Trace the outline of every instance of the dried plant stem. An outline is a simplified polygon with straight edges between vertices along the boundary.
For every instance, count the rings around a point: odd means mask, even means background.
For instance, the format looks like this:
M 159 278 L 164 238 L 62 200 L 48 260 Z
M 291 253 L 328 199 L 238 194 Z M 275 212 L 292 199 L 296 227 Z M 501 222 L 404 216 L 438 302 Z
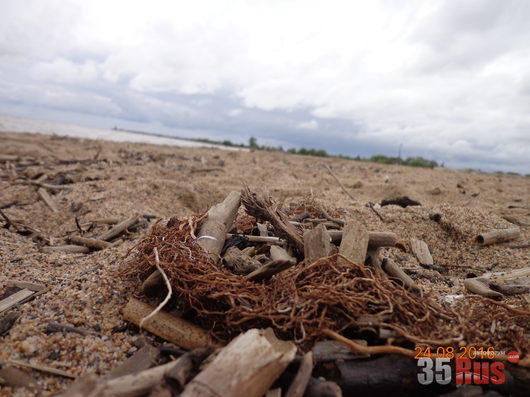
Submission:
M 335 180 L 346 194 L 355 202 L 357 202 L 357 200 L 350 194 L 342 183 L 327 164 L 324 164 L 324 165 L 329 173 Z
M 157 306 L 155 310 L 145 317 L 141 319 L 139 326 L 142 329 L 144 322 L 148 320 L 158 313 L 167 303 L 170 299 L 172 295 L 172 287 L 170 282 L 166 274 L 162 268 L 161 269 L 160 262 L 157 247 L 154 247 L 153 251 L 155 255 L 155 264 L 158 270 L 162 275 L 168 289 L 168 293 L 165 299 Z

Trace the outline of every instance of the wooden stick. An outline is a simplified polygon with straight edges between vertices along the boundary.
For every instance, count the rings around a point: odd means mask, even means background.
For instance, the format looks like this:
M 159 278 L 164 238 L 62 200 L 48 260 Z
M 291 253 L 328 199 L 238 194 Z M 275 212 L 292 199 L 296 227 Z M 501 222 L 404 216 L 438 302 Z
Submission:
M 61 252 L 68 253 L 88 253 L 91 251 L 88 247 L 76 245 L 63 245 L 61 246 L 52 246 L 44 247 L 40 250 L 45 253 Z
M 330 216 L 325 209 L 321 206 L 319 208 L 320 211 L 324 217 L 326 219 L 331 222 L 337 223 L 338 225 L 343 226 L 345 225 L 345 222 L 343 220 L 336 218 Z
M 211 207 L 205 220 L 202 225 L 197 238 L 197 243 L 208 253 L 210 258 L 216 263 L 219 261 L 221 252 L 225 242 L 226 234 L 230 229 L 239 208 L 241 200 L 241 193 L 233 190 L 225 199 L 224 201 Z
M 327 164 L 324 164 L 329 173 L 335 180 L 346 194 L 355 202 L 357 202 L 357 200 L 350 194 L 342 183 Z
M 21 160 L 19 159 L 21 158 L 17 155 L 4 154 L 0 154 L 0 162 L 15 161 Z
M 40 197 L 45 203 L 54 213 L 58 213 L 59 211 L 55 203 L 45 189 L 41 187 L 37 191 L 37 192 Z
M 110 247 L 112 244 L 106 241 L 100 240 L 100 239 L 80 237 L 81 236 L 71 236 L 69 239 L 72 243 L 94 249 L 101 250 Z
M 45 285 L 41 284 L 18 280 L 17 280 L 12 279 L 7 281 L 7 286 L 10 287 L 17 287 L 23 289 L 28 289 L 32 291 L 38 292 L 43 290 L 47 287 Z
M 22 289 L 5 298 L 0 301 L 0 313 L 1 313 L 15 306 L 33 295 L 35 292 L 31 290 L 27 289 Z
M 332 338 L 342 343 L 350 348 L 355 352 L 365 355 L 378 354 L 399 354 L 411 357 L 414 357 L 417 353 L 417 352 L 397 346 L 390 345 L 376 346 L 364 346 L 357 343 L 350 339 L 346 338 L 332 330 L 326 328 L 322 330 L 323 334 Z
M 105 382 L 97 384 L 96 388 L 86 397 L 137 397 L 145 395 L 150 392 L 152 388 L 159 384 L 163 380 L 165 373 L 169 371 L 183 359 L 182 357 L 163 365 L 157 366 L 141 372 L 124 376 L 109 380 Z
M 383 270 L 391 276 L 397 278 L 402 281 L 405 286 L 413 290 L 419 290 L 419 288 L 415 282 L 411 278 L 411 277 L 404 272 L 399 265 L 396 264 L 393 260 L 389 258 L 385 258 L 382 263 Z
M 134 225 L 138 221 L 138 217 L 139 216 L 135 215 L 119 223 L 109 230 L 101 235 L 99 238 L 100 240 L 107 241 L 112 239 L 118 236 L 124 232 L 130 227 Z
M 30 181 L 26 183 L 28 183 L 32 185 L 41 187 L 46 189 L 53 190 L 73 190 L 72 186 L 64 185 L 56 185 L 44 183 L 37 181 Z
M 296 346 L 291 342 L 282 341 L 276 338 L 271 328 L 264 330 L 251 329 L 240 335 L 230 342 L 209 365 L 190 382 L 180 396 L 185 397 L 262 397 L 276 379 L 293 359 L 296 352 Z
M 301 361 L 300 366 L 297 373 L 285 395 L 285 397 L 302 397 L 308 385 L 312 372 L 314 364 L 313 363 L 313 355 L 311 351 L 310 351 L 304 355 Z
M 208 332 L 187 321 L 171 315 L 163 311 L 160 311 L 145 323 L 144 328 L 150 332 L 179 346 L 185 349 L 192 349 L 213 343 Z M 136 299 L 131 298 L 123 310 L 123 315 L 124 319 L 137 325 L 139 325 L 142 319 L 151 313 L 155 308 Z
M 280 244 L 286 241 L 279 238 L 280 237 L 268 236 L 259 236 L 247 235 L 235 234 L 227 233 L 226 236 L 228 238 L 234 236 L 240 236 L 244 237 L 250 242 L 264 243 L 279 244 Z
M 369 202 L 365 205 L 369 208 L 377 215 L 382 222 L 386 222 L 385 221 L 383 217 L 375 207 L 375 204 L 371 202 Z
M 21 361 L 15 360 L 9 360 L 8 363 L 15 366 L 24 368 L 28 368 L 60 376 L 75 379 L 77 376 L 69 372 L 54 368 L 49 366 L 27 363 Z
M 273 260 L 269 262 L 245 276 L 248 280 L 255 281 L 260 281 L 271 278 L 272 276 L 285 270 L 293 266 L 297 261 L 278 259 L 280 260 Z
M 493 244 L 500 243 L 516 239 L 520 237 L 520 228 L 512 228 L 510 229 L 497 229 L 484 233 L 482 233 L 476 237 L 477 243 L 484 246 Z

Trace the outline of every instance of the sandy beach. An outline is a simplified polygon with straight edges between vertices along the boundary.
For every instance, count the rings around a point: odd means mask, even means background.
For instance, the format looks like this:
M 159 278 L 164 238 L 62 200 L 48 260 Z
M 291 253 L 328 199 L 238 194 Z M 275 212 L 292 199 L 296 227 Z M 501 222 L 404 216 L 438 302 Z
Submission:
M 52 135 L 53 128 L 44 134 L 22 133 L 18 130 L 36 132 L 27 127 L 16 129 L 4 120 L 2 124 L 0 155 L 10 155 L 17 160 L 0 162 L 0 206 L 9 218 L 39 231 L 45 239 L 34 239 L 18 233 L 12 228 L 0 227 L 0 297 L 8 291 L 7 281 L 14 279 L 44 284 L 49 290 L 16 309 L 20 316 L 10 331 L 0 337 L 0 363 L 16 360 L 54 367 L 69 372 L 75 376 L 88 372 L 104 374 L 137 350 L 138 330 L 124 321 L 119 312 L 137 287 L 137 283 L 121 279 L 117 274 L 124 256 L 150 228 L 156 218 L 183 217 L 204 212 L 233 190 L 240 190 L 245 183 L 253 189 L 267 188 L 273 198 L 286 207 L 303 199 L 314 199 L 324 205 L 340 210 L 344 217 L 356 217 L 371 231 L 393 231 L 405 245 L 412 238 L 422 239 L 428 244 L 436 265 L 446 268 L 448 272 L 444 282 L 434 283 L 429 278 L 412 276 L 424 289 L 434 289 L 443 296 L 465 294 L 463 280 L 470 274 L 523 268 L 530 263 L 530 248 L 510 248 L 530 241 L 530 177 L 489 174 L 448 169 L 426 169 L 266 152 L 231 151 L 209 148 L 177 146 L 155 136 L 150 143 L 109 141 L 130 141 L 130 135 L 94 135 L 100 138 L 67 137 Z M 146 215 L 144 224 L 123 237 L 120 243 L 104 250 L 86 254 L 46 253 L 41 250 L 46 245 L 62 245 L 73 233 L 100 218 L 127 218 L 134 214 Z M 474 239 L 480 232 L 511 227 L 520 227 L 521 237 L 511 242 L 484 247 L 477 245 Z M 70 379 L 37 371 L 30 371 L 49 396 L 70 384 Z M 386 206 L 378 209 L 384 218 L 384 223 L 365 205 L 398 196 L 407 196 L 420 202 L 421 206 L 408 207 Z M 37 194 L 37 187 L 27 182 L 34 181 L 67 187 L 50 195 L 59 211 L 54 213 Z M 50 322 L 70 325 L 91 331 L 87 335 L 45 331 Z M 393 250 L 392 254 L 403 268 L 421 269 L 412 254 Z M 529 308 L 529 293 L 508 297 L 503 301 Z M 429 217 L 438 213 L 459 238 L 454 237 Z M 27 395 L 25 390 L 1 387 L 0 396 Z M 347 196 L 327 169 L 327 164 L 355 200 Z M 98 224 L 85 235 L 96 235 L 106 230 L 107 225 Z M 156 345 L 163 342 L 147 333 L 142 334 Z

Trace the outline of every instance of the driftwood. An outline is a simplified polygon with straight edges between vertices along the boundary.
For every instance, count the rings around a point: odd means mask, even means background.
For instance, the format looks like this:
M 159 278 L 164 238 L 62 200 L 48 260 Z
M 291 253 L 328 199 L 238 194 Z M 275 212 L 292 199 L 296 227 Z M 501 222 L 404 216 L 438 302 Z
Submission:
M 52 246 L 44 247 L 40 250 L 45 253 L 61 252 L 68 253 L 88 253 L 91 251 L 88 247 L 76 245 L 63 245 L 61 246 Z
M 319 207 L 320 212 L 321 212 L 323 217 L 328 220 L 328 221 L 333 222 L 341 226 L 344 226 L 345 224 L 346 223 L 342 220 L 337 218 L 331 217 L 323 207 Z
M 71 243 L 84 246 L 90 248 L 100 250 L 110 247 L 113 244 L 111 243 L 103 240 L 91 238 L 87 238 L 78 236 L 71 236 L 69 239 Z
M 391 232 L 368 232 L 369 239 L 368 244 L 369 248 L 384 247 L 391 247 L 395 246 L 397 241 L 397 237 L 395 233 Z M 333 243 L 337 244 L 342 241 L 343 231 L 333 231 L 328 231 Z
M 287 391 L 284 397 L 302 397 L 308 385 L 313 369 L 313 355 L 311 351 L 303 356 L 297 373 Z
M 423 396 L 435 396 L 440 395 L 445 390 L 450 390 L 452 386 L 440 386 L 434 381 L 431 386 L 427 386 L 419 384 L 417 376 L 418 370 L 417 360 L 411 358 L 387 355 L 372 360 L 364 361 L 350 361 L 337 363 L 339 375 L 337 380 L 340 384 L 343 392 L 345 396 L 372 396 L 379 397 L 396 396 L 400 397 Z
M 317 225 L 314 229 L 310 230 L 306 230 L 304 233 L 304 256 L 306 264 L 310 264 L 323 257 L 329 256 L 331 252 L 331 239 L 327 231 L 323 225 Z
M 16 321 L 20 316 L 20 314 L 15 312 L 10 312 L 0 317 L 0 337 L 7 333 L 12 327 Z
M 385 222 L 385 220 L 383 216 L 380 213 L 375 207 L 376 205 L 372 202 L 368 202 L 367 204 L 366 202 L 366 207 L 370 208 L 378 217 L 382 222 Z
M 369 241 L 369 236 L 363 224 L 356 220 L 353 219 L 347 222 L 343 230 L 343 235 L 338 253 L 358 264 L 364 264 L 367 252 Z
M 412 238 L 410 242 L 411 248 L 413 253 L 416 257 L 421 265 L 433 265 L 434 263 L 432 256 L 427 245 L 424 241 Z
M 119 366 L 113 369 L 105 375 L 105 379 L 113 379 L 147 370 L 153 366 L 160 355 L 160 351 L 151 345 L 146 344 Z
M 510 229 L 498 229 L 494 230 L 484 233 L 479 234 L 476 238 L 477 243 L 484 246 L 509 241 L 516 239 L 520 237 L 520 228 L 512 228 Z
M 420 290 L 416 283 L 412 280 L 410 276 L 405 273 L 399 265 L 395 263 L 391 258 L 385 258 L 382 263 L 382 267 L 385 272 L 391 276 L 396 278 L 402 281 L 405 286 L 413 290 Z
M 78 395 L 80 397 L 136 397 L 143 396 L 162 381 L 165 373 L 169 371 L 184 358 L 183 357 L 166 364 L 151 368 L 141 372 L 124 376 L 106 381 L 102 383 L 98 383 L 89 395 L 82 394 Z M 67 394 L 64 396 L 73 397 L 73 395 Z
M 22 289 L 5 298 L 0 301 L 0 313 L 1 313 L 21 303 L 31 296 L 35 294 L 35 292 L 28 289 Z
M 330 175 L 334 178 L 337 183 L 345 193 L 353 202 L 357 202 L 357 200 L 351 195 L 343 184 L 333 172 L 330 167 L 326 164 L 324 164 L 325 167 Z
M 227 249 L 223 257 L 223 262 L 227 268 L 229 268 L 233 273 L 238 274 L 248 274 L 258 269 L 262 266 L 259 261 L 243 253 L 238 247 L 232 246 Z
M 503 294 L 508 295 L 530 292 L 530 267 L 503 272 L 486 273 L 479 277 L 475 278 L 471 278 L 464 280 L 465 287 L 471 292 L 484 296 L 492 298 L 501 298 Z
M 45 203 L 54 213 L 58 213 L 59 211 L 55 203 L 48 193 L 45 188 L 40 187 L 37 191 L 37 192 L 40 197 Z
M 257 281 L 267 279 L 280 272 L 296 264 L 297 263 L 296 258 L 292 257 L 286 250 L 281 247 L 277 246 L 271 246 L 270 251 L 271 261 L 255 270 L 246 277 L 250 280 Z
M 212 260 L 217 263 L 225 242 L 226 234 L 230 229 L 239 208 L 241 200 L 241 193 L 233 191 L 226 197 L 224 201 L 211 207 L 206 218 L 203 223 L 199 232 L 197 242 L 207 252 Z
M 292 266 L 296 263 L 289 260 L 274 260 L 269 262 L 247 275 L 246 278 L 252 281 L 260 281 L 271 278 L 272 276 L 285 270 Z
M 380 246 L 377 248 L 372 248 L 368 249 L 365 264 L 372 266 L 380 276 L 385 274 L 382 269 L 382 260 L 380 256 L 381 250 Z
M 21 158 L 17 155 L 4 154 L 0 154 L 0 162 L 15 161 L 19 161 L 20 159 Z
M 29 375 L 25 372 L 11 366 L 0 366 L 0 385 L 2 385 L 2 380 L 4 380 L 6 384 L 12 387 L 24 387 L 31 390 L 40 392 L 41 388 L 35 378 Z
M 292 262 L 293 266 L 296 262 L 296 258 L 295 258 L 288 253 L 284 248 L 277 246 L 271 246 L 270 249 L 270 256 L 272 260 L 281 260 L 288 261 Z
M 46 286 L 42 284 L 30 282 L 19 280 L 12 279 L 7 281 L 7 286 L 10 287 L 17 287 L 23 289 L 28 289 L 35 292 L 40 292 L 47 288 L 46 287 Z
M 262 236 L 244 235 L 227 233 L 225 238 L 229 238 L 235 236 L 241 236 L 245 238 L 248 242 L 262 243 L 275 244 L 281 244 L 285 242 L 286 241 L 279 238 L 280 237 L 268 236 Z
M 256 225 L 258 229 L 259 233 L 259 235 L 263 237 L 267 237 L 268 235 L 268 231 L 267 226 L 261 223 L 257 222 Z
M 292 342 L 278 340 L 271 329 L 263 330 L 251 329 L 232 340 L 207 367 L 194 378 L 186 387 L 180 397 L 262 397 L 295 356 L 296 348 Z
M 212 343 L 208 332 L 185 320 L 173 316 L 165 312 L 161 311 L 142 324 L 145 329 L 160 337 L 176 344 L 185 349 L 192 349 L 207 345 Z M 123 315 L 124 319 L 138 325 L 143 319 L 156 309 L 136 299 L 131 298 L 123 310 Z
M 506 215 L 501 215 L 502 218 L 509 222 L 518 226 L 530 226 L 530 223 L 526 222 L 523 220 L 514 216 L 505 214 Z
M 421 203 L 415 200 L 410 199 L 408 196 L 401 196 L 403 197 L 398 197 L 382 200 L 380 204 L 381 206 L 392 205 L 397 205 L 402 207 L 405 208 L 408 206 L 421 206 Z
M 139 216 L 135 215 L 119 223 L 106 232 L 99 236 L 99 240 L 107 241 L 112 239 L 116 237 L 125 232 L 128 228 L 132 226 L 138 222 L 138 217 Z
M 0 205 L 0 210 L 5 209 L 11 208 L 11 207 L 16 205 L 20 202 L 18 200 L 14 200 L 5 204 Z
M 287 215 L 282 211 L 278 207 L 271 199 L 266 191 L 259 195 L 250 191 L 248 187 L 244 187 L 241 200 L 248 214 L 257 218 L 267 220 L 271 223 L 276 233 L 276 235 L 289 241 L 298 254 L 302 254 L 304 251 L 304 243 L 302 234 L 295 226 L 291 224 Z
M 18 360 L 10 360 L 7 362 L 11 365 L 22 368 L 28 368 L 55 375 L 56 375 L 68 378 L 75 379 L 77 376 L 69 372 L 65 371 L 52 367 L 44 365 L 35 364 L 23 362 Z

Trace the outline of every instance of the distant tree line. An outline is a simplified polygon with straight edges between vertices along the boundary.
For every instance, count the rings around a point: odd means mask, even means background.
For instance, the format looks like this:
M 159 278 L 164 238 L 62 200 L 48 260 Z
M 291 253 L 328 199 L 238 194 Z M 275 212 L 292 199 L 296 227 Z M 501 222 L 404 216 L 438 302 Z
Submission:
M 333 157 L 351 160 L 370 162 L 385 164 L 396 164 L 417 167 L 432 168 L 440 166 L 436 161 L 426 159 L 422 157 L 409 157 L 405 159 L 397 157 L 391 157 L 383 155 L 376 155 L 369 157 L 362 157 L 358 156 L 354 157 L 328 154 L 326 150 L 320 149 L 308 149 L 303 147 L 299 149 L 291 148 L 286 150 L 281 146 L 276 147 L 263 145 L 258 145 L 256 137 L 250 137 L 248 147 L 254 150 L 263 150 L 275 152 L 285 152 L 291 154 L 306 155 L 318 157 Z M 237 146 L 232 144 L 229 146 Z

